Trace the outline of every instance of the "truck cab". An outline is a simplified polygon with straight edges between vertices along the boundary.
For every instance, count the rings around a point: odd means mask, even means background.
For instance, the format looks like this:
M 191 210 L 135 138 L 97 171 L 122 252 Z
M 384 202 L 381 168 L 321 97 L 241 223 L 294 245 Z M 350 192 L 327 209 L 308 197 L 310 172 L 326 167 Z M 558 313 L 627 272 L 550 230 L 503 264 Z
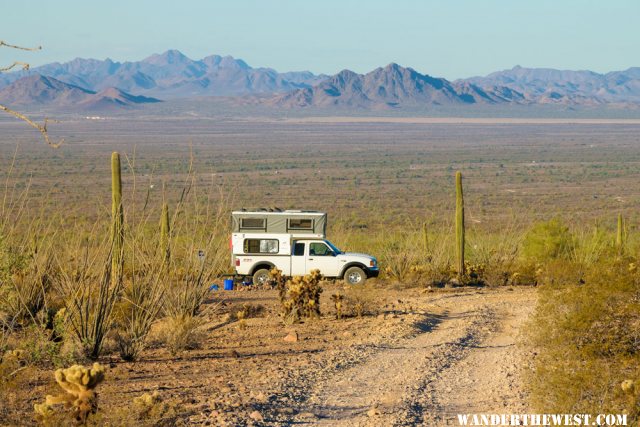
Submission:
M 284 276 L 295 276 L 304 275 L 315 269 L 320 270 L 321 274 L 328 278 L 344 279 L 347 284 L 353 285 L 362 284 L 370 277 L 376 277 L 379 272 L 376 258 L 366 254 L 343 252 L 325 238 L 326 213 L 313 211 L 281 211 L 275 212 L 253 211 L 249 212 L 239 211 L 232 213 L 234 228 L 231 241 L 232 253 L 232 262 L 238 276 L 251 276 L 254 283 L 264 283 L 269 277 L 269 271 L 274 267 L 282 271 Z

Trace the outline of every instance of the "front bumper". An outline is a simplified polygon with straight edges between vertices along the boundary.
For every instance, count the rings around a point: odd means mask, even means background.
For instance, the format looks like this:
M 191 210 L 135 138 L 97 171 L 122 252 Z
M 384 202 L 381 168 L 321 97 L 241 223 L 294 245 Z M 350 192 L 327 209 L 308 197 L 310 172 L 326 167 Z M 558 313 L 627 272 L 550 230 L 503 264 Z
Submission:
M 365 271 L 367 278 L 374 278 L 379 276 L 379 272 L 380 272 L 378 267 L 372 267 L 370 268 L 366 268 Z

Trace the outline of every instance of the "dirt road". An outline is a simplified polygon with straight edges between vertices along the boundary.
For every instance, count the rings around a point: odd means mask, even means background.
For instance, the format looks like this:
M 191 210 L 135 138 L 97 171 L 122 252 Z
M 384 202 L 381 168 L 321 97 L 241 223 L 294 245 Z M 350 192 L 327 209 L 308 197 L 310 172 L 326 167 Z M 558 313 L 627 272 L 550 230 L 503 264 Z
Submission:
M 411 336 L 357 350 L 351 355 L 346 352 L 341 357 L 352 362 L 320 371 L 320 375 L 310 376 L 302 375 L 288 379 L 287 386 L 291 391 L 283 401 L 271 403 L 295 406 L 295 413 L 278 419 L 279 424 L 300 424 L 337 426 L 424 425 L 457 425 L 457 413 L 513 413 L 526 411 L 525 397 L 519 379 L 523 355 L 516 343 L 521 326 L 531 312 L 535 301 L 533 289 L 514 291 L 451 294 L 433 297 L 424 308 L 426 312 L 415 333 Z
M 321 298 L 322 316 L 296 325 L 283 325 L 277 291 L 213 292 L 202 314 L 203 322 L 197 348 L 172 356 L 165 347 L 152 343 L 137 362 L 123 362 L 113 352 L 99 361 L 107 367 L 106 378 L 100 389 L 101 417 L 112 416 L 112 425 L 121 425 L 135 409 L 131 402 L 145 393 L 158 392 L 163 402 L 175 409 L 162 419 L 137 419 L 135 425 L 276 426 L 306 425 L 313 426 L 354 426 L 459 425 L 454 421 L 456 413 L 510 413 L 526 411 L 525 399 L 519 378 L 520 368 L 528 357 L 516 344 L 523 323 L 533 310 L 536 292 L 533 288 L 460 289 L 428 289 L 374 283 L 366 295 L 370 298 L 368 315 L 337 319 L 330 295 L 346 290 L 340 284 L 327 284 Z M 21 371 L 30 387 L 15 388 L 10 419 L 0 419 L 0 425 L 32 425 L 33 405 L 57 389 L 50 369 Z M 253 307 L 255 315 L 240 322 L 230 315 L 246 307 Z M 298 339 L 285 339 L 294 329 Z

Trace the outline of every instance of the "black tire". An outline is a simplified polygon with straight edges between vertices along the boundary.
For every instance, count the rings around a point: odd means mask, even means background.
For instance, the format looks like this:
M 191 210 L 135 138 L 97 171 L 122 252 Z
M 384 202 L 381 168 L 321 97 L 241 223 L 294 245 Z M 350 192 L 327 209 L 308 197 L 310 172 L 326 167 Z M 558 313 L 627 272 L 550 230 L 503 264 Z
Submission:
M 253 275 L 253 284 L 255 285 L 259 285 L 261 286 L 266 284 L 269 279 L 270 274 L 270 270 L 266 269 L 258 269 Z
M 367 278 L 366 274 L 362 268 L 355 266 L 353 266 L 348 268 L 345 272 L 343 277 L 344 281 L 347 285 L 360 285 L 364 284 Z

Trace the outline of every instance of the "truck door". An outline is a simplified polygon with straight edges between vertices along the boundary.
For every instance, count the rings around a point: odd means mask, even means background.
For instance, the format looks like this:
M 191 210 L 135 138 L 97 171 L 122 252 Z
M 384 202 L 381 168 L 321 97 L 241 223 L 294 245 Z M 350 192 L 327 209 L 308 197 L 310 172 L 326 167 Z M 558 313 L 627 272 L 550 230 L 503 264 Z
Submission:
M 308 252 L 309 254 L 307 258 L 306 265 L 307 273 L 314 269 L 320 270 L 320 273 L 326 277 L 337 277 L 339 273 L 339 268 L 338 261 L 330 247 L 323 242 L 320 241 L 316 242 L 310 242 Z
M 304 242 L 294 241 L 292 246 L 291 267 L 291 276 L 302 275 L 307 274 L 306 265 L 306 248 L 307 244 Z

